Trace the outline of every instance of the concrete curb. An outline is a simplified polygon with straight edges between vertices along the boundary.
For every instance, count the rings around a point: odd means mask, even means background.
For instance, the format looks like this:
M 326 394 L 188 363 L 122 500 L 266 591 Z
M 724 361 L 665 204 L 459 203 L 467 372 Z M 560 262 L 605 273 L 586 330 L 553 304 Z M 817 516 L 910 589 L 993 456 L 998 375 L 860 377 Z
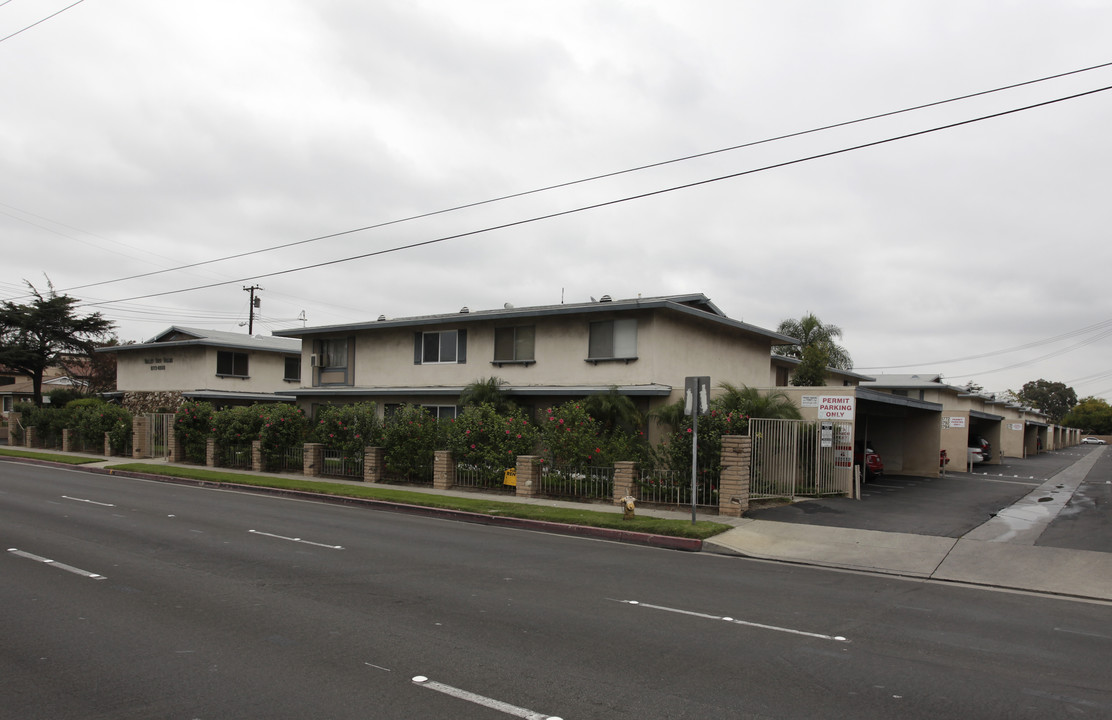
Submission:
M 604 540 L 644 546 L 693 552 L 701 552 L 704 540 L 613 529 L 492 515 L 373 499 L 227 482 L 223 482 L 70 464 L 27 458 L 4 456 L 0 459 L 75 470 L 97 474 L 125 477 L 198 487 L 234 489 L 240 491 L 343 505 L 354 505 L 377 510 L 493 526 Z

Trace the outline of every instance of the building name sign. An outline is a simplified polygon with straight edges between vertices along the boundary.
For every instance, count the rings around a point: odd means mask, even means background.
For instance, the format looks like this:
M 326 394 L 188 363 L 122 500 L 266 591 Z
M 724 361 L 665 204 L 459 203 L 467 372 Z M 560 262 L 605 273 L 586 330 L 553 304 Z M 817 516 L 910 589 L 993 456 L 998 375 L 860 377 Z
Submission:
M 148 366 L 150 371 L 162 371 L 166 370 L 166 365 L 174 362 L 173 357 L 151 357 L 149 358 L 144 358 L 143 362 Z
M 801 397 L 801 407 L 817 407 L 817 415 L 819 420 L 854 420 L 855 398 L 842 396 L 810 396 L 806 395 Z

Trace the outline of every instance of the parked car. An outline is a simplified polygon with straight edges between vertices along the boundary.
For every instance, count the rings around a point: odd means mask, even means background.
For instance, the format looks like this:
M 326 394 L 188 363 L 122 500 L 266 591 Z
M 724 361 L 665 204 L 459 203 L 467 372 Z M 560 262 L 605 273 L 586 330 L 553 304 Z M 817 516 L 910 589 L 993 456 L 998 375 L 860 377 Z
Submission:
M 984 462 L 985 458 L 984 455 L 980 449 L 975 447 L 968 448 L 970 460 L 971 463 L 975 464 L 979 463 Z
M 1102 439 L 1089 436 L 1091 437 L 1086 437 L 1081 440 L 1081 444 L 1104 445 L 1108 443 Z
M 862 481 L 870 481 L 880 477 L 883 475 L 884 468 L 882 460 L 879 454 L 874 450 L 870 444 L 867 442 L 858 442 L 855 447 L 854 462 L 855 466 L 863 466 Z
M 969 448 L 977 450 L 982 456 L 980 460 L 974 460 L 974 462 L 979 462 L 991 460 L 992 456 L 991 446 L 989 442 L 982 437 L 974 435 L 976 436 L 971 436 L 969 443 Z

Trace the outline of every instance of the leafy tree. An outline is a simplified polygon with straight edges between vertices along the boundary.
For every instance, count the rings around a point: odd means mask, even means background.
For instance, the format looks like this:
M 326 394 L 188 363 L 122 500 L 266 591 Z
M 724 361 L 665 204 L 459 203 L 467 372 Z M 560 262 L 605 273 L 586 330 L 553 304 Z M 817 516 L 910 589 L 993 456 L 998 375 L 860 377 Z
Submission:
M 58 296 L 48 279 L 49 292 L 44 296 L 28 281 L 33 300 L 27 304 L 19 304 L 8 301 L 0 302 L 0 363 L 31 376 L 35 405 L 42 406 L 42 387 L 44 372 L 47 368 L 57 364 L 67 354 L 91 355 L 97 341 L 107 336 L 114 325 L 98 313 L 82 316 L 76 315 L 75 308 L 78 300 L 65 295 Z
M 1077 403 L 1077 398 L 1075 390 L 1060 382 L 1053 382 L 1042 379 L 1025 383 L 1017 395 L 1024 404 L 1038 409 L 1045 413 L 1051 422 L 1058 423 Z
M 842 336 L 842 329 L 836 325 L 823 323 L 814 313 L 809 313 L 798 320 L 789 318 L 782 321 L 777 329 L 779 333 L 797 338 L 800 345 L 781 345 L 774 348 L 776 355 L 806 359 L 804 351 L 810 346 L 816 344 L 824 344 L 829 357 L 829 366 L 841 369 L 851 369 L 853 365 L 851 356 L 845 348 L 834 341 Z
M 1063 417 L 1061 424 L 1070 427 L 1078 428 L 1087 434 L 1106 435 L 1112 435 L 1112 406 L 1103 399 L 1090 396 L 1083 399 L 1076 405 Z
M 464 388 L 459 397 L 459 405 L 463 408 L 485 405 L 491 405 L 497 413 L 504 414 L 516 411 L 516 405 L 506 394 L 502 387 L 505 381 L 493 376 L 475 381 Z
M 826 385 L 826 378 L 827 368 L 832 365 L 830 342 L 814 342 L 802 349 L 802 361 L 793 374 L 791 382 L 793 386 L 815 387 Z
M 801 412 L 785 393 L 778 391 L 763 393 L 758 389 L 746 386 L 738 387 L 728 383 L 723 383 L 719 386 L 724 392 L 712 401 L 712 408 L 726 414 L 744 415 L 746 418 L 801 419 Z

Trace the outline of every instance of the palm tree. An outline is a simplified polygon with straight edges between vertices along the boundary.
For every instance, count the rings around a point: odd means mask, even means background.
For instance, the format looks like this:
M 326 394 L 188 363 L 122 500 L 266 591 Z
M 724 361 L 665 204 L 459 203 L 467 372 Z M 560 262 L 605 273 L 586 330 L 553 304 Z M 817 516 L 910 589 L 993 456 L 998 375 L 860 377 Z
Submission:
M 720 388 L 724 391 L 712 404 L 720 411 L 745 415 L 752 418 L 789 419 L 801 419 L 801 412 L 784 392 L 773 391 L 763 395 L 758 389 L 745 386 L 738 387 L 727 383 L 721 383 Z
M 463 408 L 485 404 L 492 405 L 498 414 L 506 414 L 517 409 L 515 404 L 506 394 L 502 387 L 505 381 L 493 376 L 472 382 L 461 391 L 459 398 L 459 405 Z
M 621 429 L 632 430 L 639 429 L 643 423 L 643 417 L 632 400 L 627 396 L 620 394 L 616 387 L 611 387 L 608 393 L 601 393 L 588 396 L 584 402 L 584 407 L 590 416 L 599 422 L 603 427 L 604 433 L 609 436 Z
M 853 367 L 852 358 L 846 349 L 835 342 L 835 338 L 841 338 L 843 329 L 833 324 L 824 324 L 814 313 L 809 313 L 798 320 L 790 318 L 782 321 L 776 332 L 794 337 L 800 341 L 798 345 L 782 345 L 774 347 L 774 352 L 778 355 L 803 359 L 805 348 L 814 345 L 821 345 L 826 351 L 829 358 L 829 366 L 847 370 Z

